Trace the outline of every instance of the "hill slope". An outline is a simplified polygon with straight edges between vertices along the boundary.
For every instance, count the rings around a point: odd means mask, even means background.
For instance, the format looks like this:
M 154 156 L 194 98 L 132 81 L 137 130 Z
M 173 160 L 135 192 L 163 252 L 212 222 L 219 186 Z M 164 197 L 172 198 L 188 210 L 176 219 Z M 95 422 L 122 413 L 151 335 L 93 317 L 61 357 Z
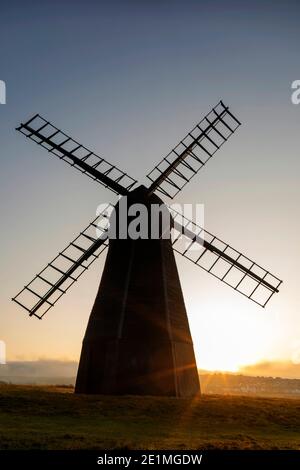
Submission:
M 73 389 L 65 387 L 45 387 L 6 385 L 0 385 L 0 449 L 111 449 L 115 448 L 144 449 L 210 449 L 214 448 L 233 449 L 300 449 L 300 399 L 262 398 L 235 396 L 206 395 L 192 400 L 169 398 L 124 396 L 120 397 L 102 396 L 77 396 L 73 394 Z

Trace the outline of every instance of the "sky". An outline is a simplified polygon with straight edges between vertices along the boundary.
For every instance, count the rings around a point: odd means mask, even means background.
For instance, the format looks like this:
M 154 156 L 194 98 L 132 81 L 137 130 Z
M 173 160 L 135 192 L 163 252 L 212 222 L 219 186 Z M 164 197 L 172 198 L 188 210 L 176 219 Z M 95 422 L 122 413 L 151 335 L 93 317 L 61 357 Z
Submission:
M 30 318 L 10 299 L 82 229 L 94 218 L 98 204 L 116 201 L 113 194 L 58 160 L 13 130 L 19 123 L 34 114 L 39 113 L 76 139 L 140 181 L 145 183 L 145 176 L 221 98 L 243 124 L 209 163 L 177 197 L 178 202 L 203 203 L 205 207 L 205 228 L 244 253 L 284 281 L 280 293 L 272 298 L 266 309 L 261 308 L 183 258 L 176 258 L 189 319 L 198 366 L 202 369 L 234 371 L 260 363 L 290 364 L 293 375 L 300 360 L 300 297 L 298 269 L 300 251 L 299 244 L 299 170 L 300 106 L 291 102 L 291 83 L 299 78 L 300 3 L 296 1 L 170 1 L 77 1 L 43 2 L 9 2 L 1 7 L 0 46 L 1 50 L 0 79 L 6 82 L 7 103 L 0 106 L 1 171 L 0 175 L 1 247 L 0 284 L 0 339 L 6 343 L 7 360 L 55 359 L 78 361 L 81 343 L 100 279 L 105 258 L 98 261 L 42 321 Z

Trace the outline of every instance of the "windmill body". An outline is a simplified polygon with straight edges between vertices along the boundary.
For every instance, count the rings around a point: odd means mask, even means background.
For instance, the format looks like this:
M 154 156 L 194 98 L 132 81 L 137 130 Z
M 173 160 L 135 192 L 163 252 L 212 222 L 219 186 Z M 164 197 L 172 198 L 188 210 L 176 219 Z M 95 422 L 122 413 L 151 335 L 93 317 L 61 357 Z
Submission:
M 199 381 L 191 336 L 172 245 L 170 237 L 163 239 L 120 239 L 110 240 L 106 261 L 99 289 L 88 324 L 83 344 L 75 391 L 81 393 L 134 394 L 184 396 L 190 396 L 199 392 Z M 130 193 L 127 204 L 145 204 L 151 214 L 151 204 L 161 205 L 162 201 L 155 195 L 148 197 L 146 187 L 140 187 Z
M 115 234 L 125 231 L 128 236 L 111 237 L 109 229 L 99 223 L 106 214 L 106 208 L 12 299 L 32 316 L 41 319 L 85 272 L 108 247 L 107 257 L 100 285 L 89 320 L 83 343 L 75 390 L 77 393 L 162 395 L 188 397 L 199 393 L 200 388 L 192 341 L 175 259 L 175 251 L 259 305 L 264 307 L 279 287 L 282 281 L 234 248 L 167 205 L 159 197 L 173 199 L 235 132 L 240 123 L 221 100 L 148 175 L 150 187 L 140 186 L 135 189 L 135 180 L 67 135 L 41 116 L 35 115 L 16 129 L 51 153 L 120 196 L 119 202 L 111 207 L 117 215 L 125 198 L 129 209 L 138 203 L 148 210 L 148 228 L 153 225 L 152 206 L 159 206 L 171 215 L 170 222 L 167 226 L 163 217 L 158 222 L 158 236 L 153 237 L 148 230 L 147 236 L 130 237 L 129 233 L 130 217 L 123 224 L 115 217 Z M 189 244 L 179 243 L 183 235 Z

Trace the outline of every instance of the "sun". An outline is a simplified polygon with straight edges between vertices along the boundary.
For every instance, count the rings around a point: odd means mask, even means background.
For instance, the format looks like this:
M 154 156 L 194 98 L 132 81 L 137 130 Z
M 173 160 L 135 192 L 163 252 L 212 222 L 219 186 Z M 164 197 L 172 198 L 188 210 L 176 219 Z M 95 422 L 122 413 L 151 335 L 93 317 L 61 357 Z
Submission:
M 204 369 L 208 371 L 229 372 L 233 373 L 238 372 L 241 366 L 239 363 L 235 362 L 233 358 L 229 357 L 228 358 L 224 358 L 216 360 L 206 361 L 204 365 L 203 366 Z
M 197 361 L 198 368 L 203 370 L 227 372 L 237 372 L 242 368 L 248 365 L 260 362 L 264 357 L 265 353 L 266 339 L 270 333 L 266 323 L 262 315 L 259 316 L 245 310 L 241 314 L 241 311 L 227 307 L 224 302 L 223 304 L 211 306 L 205 305 L 206 315 L 200 316 L 196 314 L 190 316 L 191 329 L 193 333 L 194 348 Z

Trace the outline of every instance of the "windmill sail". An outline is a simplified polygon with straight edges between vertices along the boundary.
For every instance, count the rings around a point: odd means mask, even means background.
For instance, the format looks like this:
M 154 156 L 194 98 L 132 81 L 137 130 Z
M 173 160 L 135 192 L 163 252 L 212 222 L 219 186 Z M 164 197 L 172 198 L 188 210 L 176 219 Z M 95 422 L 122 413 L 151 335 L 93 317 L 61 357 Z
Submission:
M 264 307 L 273 295 L 279 291 L 279 287 L 282 281 L 229 245 L 189 220 L 170 207 L 170 210 L 174 221 L 173 246 L 174 250 L 222 281 L 234 289 L 258 304 Z M 184 235 L 185 242 L 181 236 Z
M 28 311 L 30 316 L 33 315 L 41 319 L 45 314 L 78 279 L 100 255 L 108 247 L 107 211 L 114 206 L 108 204 L 106 208 L 61 252 L 20 291 L 12 300 Z M 103 226 L 103 219 L 105 223 Z
M 151 180 L 150 192 L 157 191 L 166 196 L 173 198 L 210 159 L 237 129 L 240 123 L 234 115 L 229 111 L 229 107 L 225 106 L 221 100 L 185 137 L 147 176 Z
M 124 172 L 122 171 L 74 140 L 38 114 L 37 114 L 25 123 L 21 123 L 17 130 L 58 157 L 99 183 L 110 189 L 117 194 L 126 195 L 131 188 L 135 185 L 136 181 Z

